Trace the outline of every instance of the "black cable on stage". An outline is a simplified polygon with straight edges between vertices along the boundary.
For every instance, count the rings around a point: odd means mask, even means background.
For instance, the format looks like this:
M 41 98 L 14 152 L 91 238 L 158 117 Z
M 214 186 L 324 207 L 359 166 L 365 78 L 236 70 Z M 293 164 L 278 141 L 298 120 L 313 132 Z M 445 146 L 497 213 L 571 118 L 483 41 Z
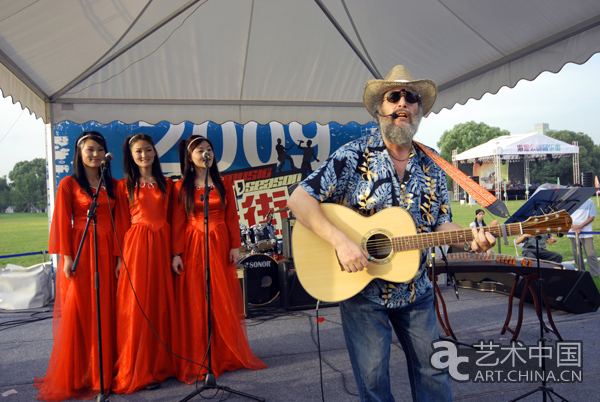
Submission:
M 360 395 L 349 390 L 347 383 L 346 377 L 342 371 L 336 368 L 321 355 L 320 341 L 319 332 L 319 323 L 320 322 L 316 321 L 317 329 L 317 339 L 315 339 L 313 334 L 312 327 L 313 324 L 311 319 L 312 317 L 311 315 L 304 312 L 300 313 L 308 317 L 311 325 L 311 336 L 314 342 L 318 349 L 319 363 L 321 368 L 321 362 L 324 362 L 331 369 L 341 375 L 344 388 L 347 394 L 354 396 L 358 396 Z M 329 322 L 333 324 L 341 325 L 342 324 L 333 321 L 327 320 Z M 325 317 L 321 317 L 321 321 L 325 321 Z M 321 388 L 322 386 L 322 372 L 321 370 Z M 317 320 L 318 318 L 318 305 L 317 307 Z
M 318 299 L 317 301 L 315 311 L 316 320 L 317 338 L 317 345 L 319 360 L 320 377 L 320 381 L 321 397 L 323 402 L 325 401 L 324 394 L 323 381 L 322 358 L 321 351 L 320 338 L 319 325 L 320 321 L 318 313 L 318 309 L 320 301 Z M 312 332 L 312 327 L 311 329 L 311 334 Z
M 50 319 L 53 317 L 52 310 L 48 309 L 41 311 L 33 311 L 29 309 L 27 310 L 19 310 L 7 312 L 3 312 L 1 313 L 16 314 L 26 314 L 29 312 L 31 313 L 29 318 L 0 322 L 0 331 L 11 329 L 19 326 Z M 45 317 L 36 317 L 37 314 L 43 314 L 46 313 L 50 313 L 50 315 Z

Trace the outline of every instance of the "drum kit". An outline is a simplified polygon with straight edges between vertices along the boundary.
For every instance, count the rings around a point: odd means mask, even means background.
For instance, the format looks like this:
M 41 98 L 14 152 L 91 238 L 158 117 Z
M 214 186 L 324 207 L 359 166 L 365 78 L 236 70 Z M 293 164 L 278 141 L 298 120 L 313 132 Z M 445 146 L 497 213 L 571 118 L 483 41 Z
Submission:
M 283 242 L 276 238 L 274 225 L 272 223 L 274 213 L 288 211 L 288 207 L 276 211 L 270 210 L 266 217 L 264 222 L 256 224 L 250 227 L 240 224 L 241 244 L 240 250 L 241 258 L 238 264 L 238 268 L 243 268 L 245 273 L 247 292 L 247 300 L 250 305 L 258 306 L 270 304 L 279 294 L 278 271 L 278 261 L 283 257 Z

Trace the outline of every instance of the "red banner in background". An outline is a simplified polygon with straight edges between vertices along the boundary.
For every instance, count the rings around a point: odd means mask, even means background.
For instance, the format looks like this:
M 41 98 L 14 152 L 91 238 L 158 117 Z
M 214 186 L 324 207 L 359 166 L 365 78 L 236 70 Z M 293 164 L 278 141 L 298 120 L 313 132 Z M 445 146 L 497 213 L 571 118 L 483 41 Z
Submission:
M 281 218 L 290 217 L 286 208 L 289 195 L 288 187 L 301 181 L 303 176 L 299 171 L 283 172 L 276 172 L 276 164 L 272 164 L 254 168 L 250 168 L 224 173 L 233 183 L 236 197 L 239 220 L 241 225 L 250 228 L 258 224 L 266 223 L 270 210 L 274 211 L 271 222 L 276 236 L 281 237 Z

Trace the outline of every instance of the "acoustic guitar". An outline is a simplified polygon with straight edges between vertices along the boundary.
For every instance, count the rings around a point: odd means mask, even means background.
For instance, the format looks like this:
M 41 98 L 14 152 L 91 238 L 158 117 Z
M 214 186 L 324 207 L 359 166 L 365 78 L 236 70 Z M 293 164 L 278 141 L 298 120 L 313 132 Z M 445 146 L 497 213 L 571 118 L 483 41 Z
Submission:
M 358 244 L 373 257 L 365 269 L 354 273 L 347 272 L 340 265 L 334 247 L 297 221 L 292 234 L 292 242 L 294 253 L 294 262 L 298 278 L 306 291 L 316 299 L 328 302 L 338 302 L 354 296 L 367 286 L 373 279 L 378 278 L 397 283 L 408 282 L 414 278 L 420 266 L 421 250 L 430 247 L 470 242 L 474 239 L 471 228 L 456 230 L 417 234 L 413 219 L 407 211 L 398 207 L 387 208 L 369 217 L 365 217 L 346 207 L 336 204 L 325 203 L 320 205 L 326 217 L 352 240 Z M 565 210 L 554 213 L 530 218 L 523 222 L 503 225 L 507 236 L 526 234 L 538 235 L 548 233 L 567 233 L 571 226 L 572 221 L 570 216 Z M 503 237 L 502 225 L 483 227 L 497 238 Z

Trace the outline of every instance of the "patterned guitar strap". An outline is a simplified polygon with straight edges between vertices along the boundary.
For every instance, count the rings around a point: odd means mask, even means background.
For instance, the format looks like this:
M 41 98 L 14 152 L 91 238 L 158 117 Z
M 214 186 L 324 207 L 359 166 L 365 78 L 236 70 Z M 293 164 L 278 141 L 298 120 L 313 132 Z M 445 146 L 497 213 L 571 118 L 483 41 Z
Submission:
M 477 202 L 485 208 L 492 214 L 500 217 L 509 218 L 510 216 L 506 205 L 456 167 L 449 163 L 436 153 L 418 142 L 414 141 L 414 144 L 425 153 L 454 180 L 470 195 L 474 197 Z

